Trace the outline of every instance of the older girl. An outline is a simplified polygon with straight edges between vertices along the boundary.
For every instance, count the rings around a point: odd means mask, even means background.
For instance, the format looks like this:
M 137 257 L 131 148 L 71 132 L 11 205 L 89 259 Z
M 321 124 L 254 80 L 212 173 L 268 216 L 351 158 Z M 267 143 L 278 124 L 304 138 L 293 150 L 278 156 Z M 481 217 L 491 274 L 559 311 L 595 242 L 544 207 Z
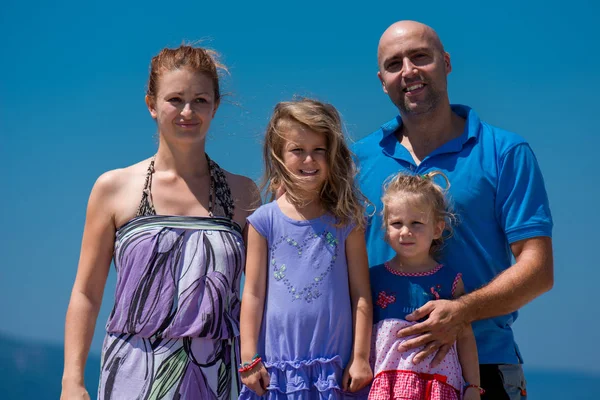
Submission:
M 354 184 L 354 165 L 343 136 L 340 118 L 334 107 L 314 100 L 304 99 L 277 104 L 267 130 L 264 148 L 266 181 L 272 197 L 283 189 L 285 193 L 276 200 L 259 208 L 248 220 L 248 252 L 241 321 L 241 349 L 243 364 L 239 367 L 245 384 L 239 399 L 323 399 L 366 398 L 366 391 L 360 392 L 370 381 L 372 376 L 368 361 L 371 326 L 371 309 L 361 196 Z

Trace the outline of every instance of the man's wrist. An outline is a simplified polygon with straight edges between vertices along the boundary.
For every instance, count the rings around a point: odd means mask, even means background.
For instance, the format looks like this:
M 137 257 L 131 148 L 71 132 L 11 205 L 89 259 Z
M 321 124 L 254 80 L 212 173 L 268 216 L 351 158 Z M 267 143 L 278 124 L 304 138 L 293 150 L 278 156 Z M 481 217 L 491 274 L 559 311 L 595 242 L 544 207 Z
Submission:
M 460 306 L 460 310 L 459 313 L 462 319 L 466 324 L 470 324 L 476 320 L 477 320 L 476 312 L 476 308 L 472 300 L 472 296 L 468 295 L 464 295 L 455 300 Z

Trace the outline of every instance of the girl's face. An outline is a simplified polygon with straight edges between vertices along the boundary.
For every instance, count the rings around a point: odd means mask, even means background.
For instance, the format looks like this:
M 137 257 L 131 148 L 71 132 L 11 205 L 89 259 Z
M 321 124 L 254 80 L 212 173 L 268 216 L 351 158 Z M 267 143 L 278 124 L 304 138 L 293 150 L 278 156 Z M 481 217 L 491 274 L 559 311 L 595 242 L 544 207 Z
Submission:
M 213 84 L 210 78 L 204 74 L 194 72 L 187 68 L 164 72 L 160 77 L 156 99 L 145 98 L 152 117 L 157 121 L 160 134 L 168 140 L 184 141 L 187 143 L 204 142 L 209 128 L 219 103 L 215 100 Z
M 413 194 L 403 193 L 399 193 L 387 203 L 386 237 L 390 245 L 401 258 L 410 259 L 418 259 L 422 257 L 428 257 L 431 245 L 434 239 L 439 239 L 443 233 L 444 225 L 444 221 L 435 221 L 433 212 L 430 206 L 423 197 Z
M 286 133 L 282 151 L 282 158 L 285 166 L 300 182 L 301 188 L 308 191 L 319 191 L 327 179 L 328 175 L 327 152 L 327 142 L 324 135 L 303 127 L 297 124 L 291 124 Z

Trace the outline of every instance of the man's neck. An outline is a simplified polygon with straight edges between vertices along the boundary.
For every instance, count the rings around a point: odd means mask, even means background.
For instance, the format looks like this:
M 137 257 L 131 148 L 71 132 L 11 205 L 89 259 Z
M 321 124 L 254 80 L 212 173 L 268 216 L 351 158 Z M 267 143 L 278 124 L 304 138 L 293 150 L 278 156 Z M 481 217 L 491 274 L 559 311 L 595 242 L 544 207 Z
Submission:
M 417 165 L 428 155 L 441 146 L 451 140 L 461 135 L 464 130 L 465 120 L 454 113 L 453 113 L 449 105 L 443 107 L 439 107 L 427 113 L 416 115 L 401 115 L 402 119 L 402 126 L 400 130 L 396 135 L 401 144 L 408 149 Z

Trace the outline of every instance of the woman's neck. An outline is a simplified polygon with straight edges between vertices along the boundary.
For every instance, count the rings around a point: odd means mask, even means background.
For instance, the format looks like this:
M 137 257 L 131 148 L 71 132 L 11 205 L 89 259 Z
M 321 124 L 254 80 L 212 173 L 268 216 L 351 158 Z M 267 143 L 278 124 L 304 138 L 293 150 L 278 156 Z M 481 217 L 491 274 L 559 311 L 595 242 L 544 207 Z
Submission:
M 196 178 L 204 176 L 209 173 L 208 166 L 205 156 L 205 141 L 194 145 L 183 145 L 179 146 L 173 143 L 169 143 L 161 138 L 159 141 L 159 146 L 156 154 L 155 165 L 155 170 L 160 171 L 168 171 L 184 178 Z

